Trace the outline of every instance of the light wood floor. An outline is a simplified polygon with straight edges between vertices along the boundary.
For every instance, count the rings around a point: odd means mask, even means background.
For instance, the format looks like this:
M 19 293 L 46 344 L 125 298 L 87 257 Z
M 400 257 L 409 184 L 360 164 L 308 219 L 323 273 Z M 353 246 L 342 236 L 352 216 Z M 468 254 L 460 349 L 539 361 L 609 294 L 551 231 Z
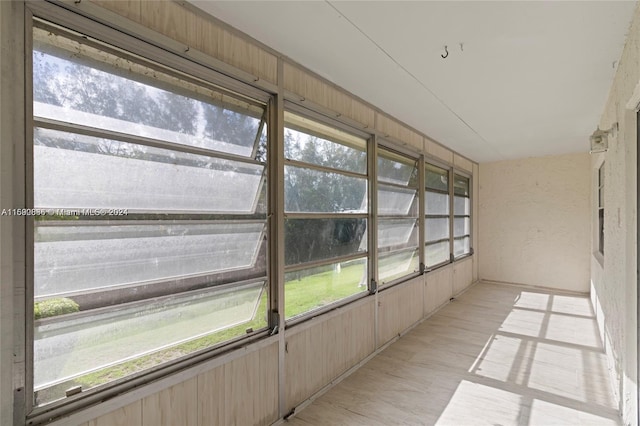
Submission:
M 342 382 L 288 420 L 290 426 L 327 425 L 541 425 L 619 425 L 620 421 L 614 403 L 605 360 L 592 307 L 588 298 L 505 285 L 480 283 L 415 328 Z

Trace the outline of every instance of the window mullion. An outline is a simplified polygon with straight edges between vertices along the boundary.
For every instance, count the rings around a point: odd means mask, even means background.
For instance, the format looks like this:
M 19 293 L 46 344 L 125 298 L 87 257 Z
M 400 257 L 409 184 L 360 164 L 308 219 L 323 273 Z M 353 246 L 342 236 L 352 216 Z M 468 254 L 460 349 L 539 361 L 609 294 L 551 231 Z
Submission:
M 418 192 L 419 198 L 418 213 L 419 221 L 418 225 L 419 239 L 419 248 L 420 270 L 422 274 L 426 269 L 426 257 L 425 259 L 426 251 L 425 249 L 426 245 L 426 240 L 425 236 L 426 232 L 426 215 L 425 202 L 426 196 L 425 173 L 425 156 L 420 154 L 418 162 Z
M 378 186 L 377 177 L 378 179 L 378 169 L 377 165 L 378 155 L 377 136 L 373 135 L 368 142 L 368 189 L 369 193 L 368 204 L 369 215 L 368 234 L 368 245 L 367 249 L 369 254 L 368 260 L 369 266 L 368 288 L 370 293 L 375 293 L 379 285 L 378 266 L 379 259 L 378 254 Z
M 285 301 L 284 314 L 287 324 L 296 323 L 330 306 L 346 303 L 354 296 L 363 295 L 367 291 L 371 265 L 370 256 L 372 224 L 370 211 L 373 200 L 372 195 L 370 153 L 372 141 L 358 136 L 357 132 L 346 132 L 338 123 L 309 114 L 301 115 L 296 111 L 284 111 L 283 146 L 283 157 L 284 229 L 284 283 Z M 328 279 L 334 284 L 330 289 L 324 284 Z M 320 129 L 323 136 L 317 140 Z
M 449 232 L 450 252 L 449 261 L 453 263 L 454 257 L 454 217 L 453 219 L 455 205 L 454 204 L 455 197 L 454 190 L 454 178 L 455 178 L 452 167 L 448 169 L 449 183 Z

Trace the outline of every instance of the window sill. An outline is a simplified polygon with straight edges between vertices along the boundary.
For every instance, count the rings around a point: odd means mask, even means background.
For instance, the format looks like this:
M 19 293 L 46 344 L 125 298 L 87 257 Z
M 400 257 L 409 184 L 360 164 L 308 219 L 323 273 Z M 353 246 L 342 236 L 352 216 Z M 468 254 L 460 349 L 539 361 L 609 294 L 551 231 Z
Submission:
M 462 261 L 469 258 L 473 256 L 473 252 L 469 252 L 459 256 L 454 259 L 454 262 L 457 262 Z

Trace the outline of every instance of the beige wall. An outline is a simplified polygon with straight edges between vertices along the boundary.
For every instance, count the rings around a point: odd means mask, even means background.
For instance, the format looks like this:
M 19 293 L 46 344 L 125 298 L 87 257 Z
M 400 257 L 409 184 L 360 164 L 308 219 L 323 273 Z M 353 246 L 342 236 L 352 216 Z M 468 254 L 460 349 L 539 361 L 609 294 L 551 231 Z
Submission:
M 480 254 L 480 277 L 483 279 L 585 292 L 589 291 L 589 279 L 590 193 L 590 164 L 589 153 L 496 162 L 480 164 L 479 248 Z
M 609 139 L 609 151 L 591 156 L 592 222 L 591 295 L 610 367 L 611 376 L 615 384 L 615 393 L 619 401 L 619 408 L 625 424 L 633 425 L 638 424 L 637 412 L 638 406 L 637 385 L 638 375 L 637 266 L 637 157 L 636 112 L 640 98 L 640 9 L 637 8 L 630 30 L 600 122 L 593 125 L 605 129 L 611 129 L 618 122 L 618 129 L 613 131 Z M 605 167 L 605 188 L 604 258 L 600 258 L 596 253 L 598 248 L 596 205 L 597 169 L 604 161 Z

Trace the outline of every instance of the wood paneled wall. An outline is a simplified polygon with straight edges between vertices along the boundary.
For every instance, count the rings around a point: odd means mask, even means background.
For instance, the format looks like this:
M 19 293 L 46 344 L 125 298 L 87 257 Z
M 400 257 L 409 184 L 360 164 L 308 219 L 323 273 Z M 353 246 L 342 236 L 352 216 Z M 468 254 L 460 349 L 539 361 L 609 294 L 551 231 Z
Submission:
M 375 351 L 374 327 L 374 298 L 369 298 L 350 306 L 344 307 L 324 317 L 318 317 L 285 332 L 286 348 L 285 355 L 286 405 L 287 409 L 293 408 L 311 396 L 340 375 Z
M 299 100 L 304 99 L 334 112 L 336 117 L 343 116 L 348 118 L 362 125 L 363 128 L 373 129 L 374 123 L 374 110 L 368 106 L 350 96 L 345 92 L 339 90 L 332 85 L 327 83 L 307 72 L 295 65 L 285 62 L 283 68 L 283 86 L 285 90 L 293 93 L 299 96 Z
M 470 257 L 458 262 L 453 265 L 452 292 L 452 296 L 456 296 L 465 290 L 468 286 L 472 284 L 473 280 L 473 258 Z
M 380 292 L 378 300 L 378 347 L 383 345 L 423 318 L 424 314 L 424 290 L 423 277 L 419 277 L 401 285 L 396 286 Z
M 442 146 L 434 142 L 427 138 L 425 138 L 424 150 L 426 154 L 439 159 L 453 165 L 453 152 Z
M 177 3 L 169 1 L 117 0 L 91 0 L 96 4 L 108 10 L 133 21 L 183 44 L 190 49 L 194 49 L 259 78 L 277 84 L 277 57 L 222 25 L 218 25 L 214 20 L 202 14 L 197 14 Z
M 383 114 L 376 112 L 376 129 L 384 135 L 382 136 L 388 136 L 396 140 L 400 141 L 405 145 L 410 147 L 420 152 L 423 152 L 424 139 L 423 136 L 405 126 L 396 120 Z
M 298 325 L 285 331 L 284 378 L 284 404 L 289 410 L 304 401 L 371 354 L 376 350 L 376 339 L 381 346 L 449 301 L 450 297 L 468 286 L 472 280 L 475 258 L 446 267 L 381 292 L 377 297 L 369 297 Z M 240 425 L 271 424 L 279 418 L 279 344 L 274 343 L 248 351 L 240 348 L 232 360 L 207 370 L 198 365 L 198 373 L 181 382 L 141 398 L 123 399 L 120 408 L 82 424 L 82 426 L 193 425 Z M 234 30 L 177 2 L 132 0 L 90 0 L 99 6 L 238 70 L 273 84 L 278 84 L 278 56 Z M 283 90 L 300 97 L 296 102 L 308 102 L 349 120 L 427 155 L 469 171 L 478 170 L 474 164 L 349 94 L 293 63 L 283 60 Z
M 425 287 L 424 296 L 424 309 L 425 315 L 429 315 L 436 311 L 440 307 L 449 301 L 453 294 L 453 285 L 452 281 L 453 277 L 453 268 L 448 266 L 438 270 L 428 273 L 424 283 Z
M 85 423 L 81 426 L 173 426 L 252 425 L 270 425 L 278 419 L 278 344 L 274 343 L 264 348 L 256 350 L 175 385 L 129 404 L 121 408 Z
M 108 414 L 99 417 L 84 424 L 87 426 L 142 426 L 142 402 L 139 400 L 135 402 L 114 411 Z
M 454 154 L 453 158 L 453 162 L 456 167 L 471 173 L 473 172 L 473 163 L 469 160 L 455 153 Z

